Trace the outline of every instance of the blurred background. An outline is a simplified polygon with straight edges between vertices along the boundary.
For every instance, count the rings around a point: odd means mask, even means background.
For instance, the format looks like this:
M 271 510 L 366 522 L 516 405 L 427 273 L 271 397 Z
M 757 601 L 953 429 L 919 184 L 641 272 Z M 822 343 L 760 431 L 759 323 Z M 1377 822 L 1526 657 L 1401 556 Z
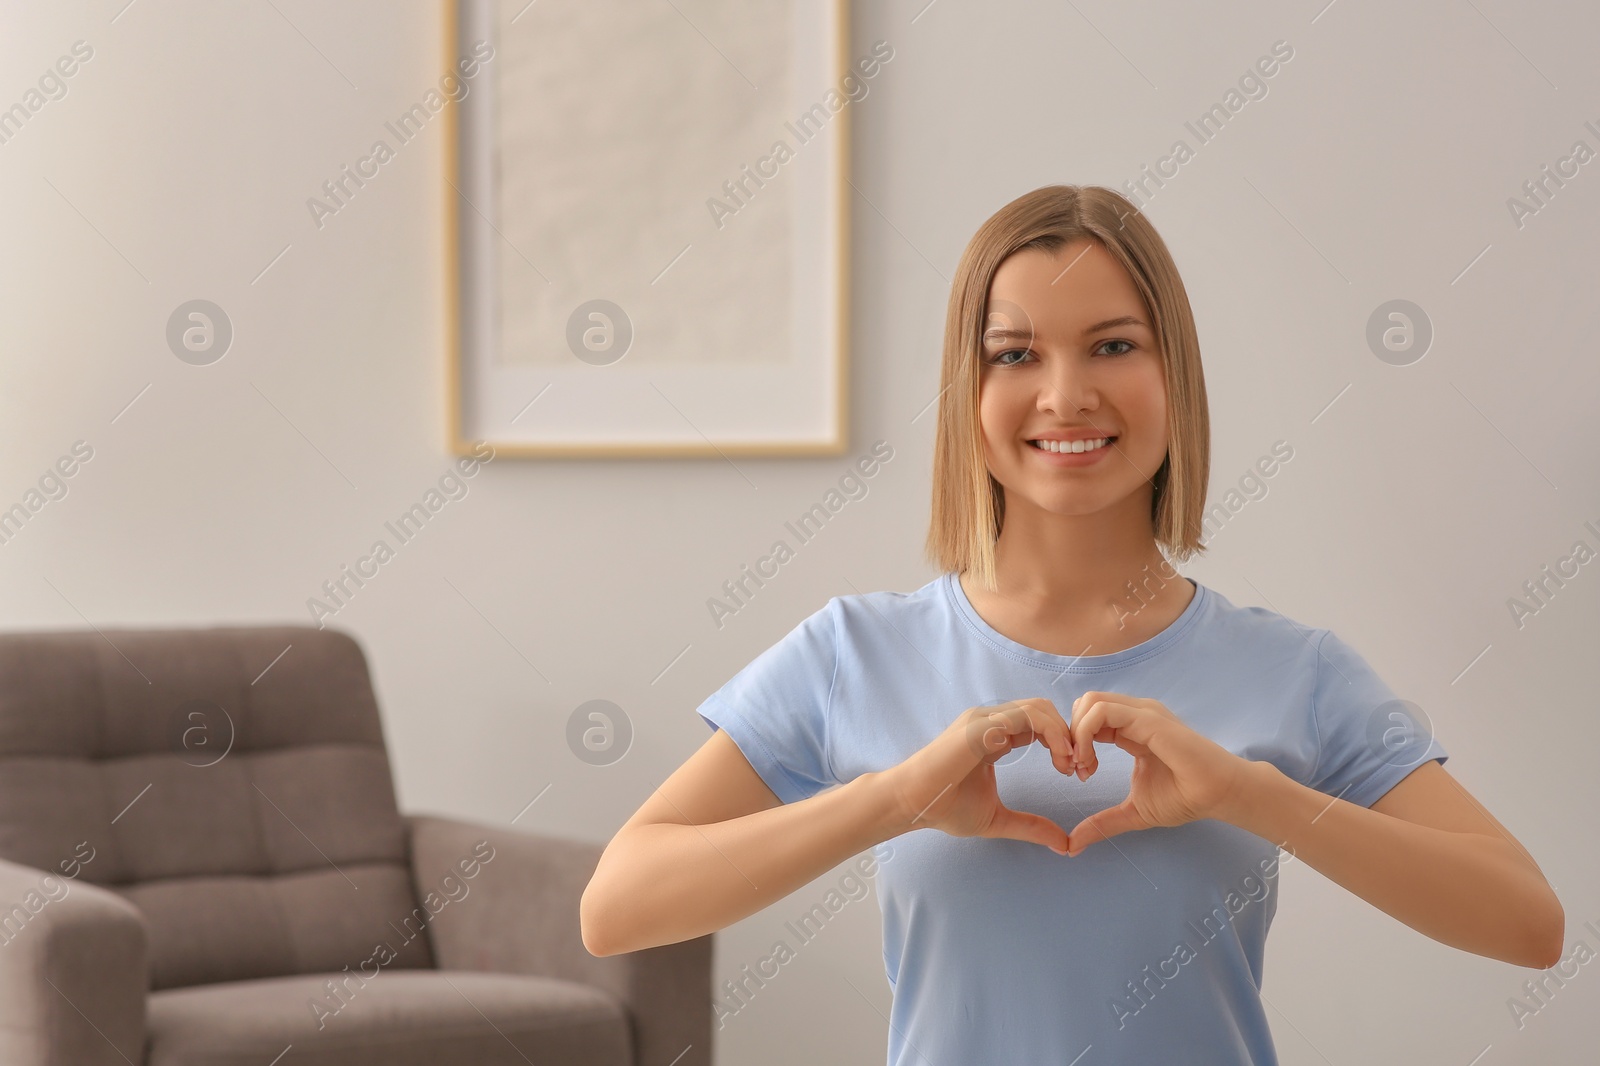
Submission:
M 1600 14 L 1581 3 L 1245 3 L 1225 5 L 860 0 L 851 6 L 847 55 L 893 46 L 867 97 L 851 104 L 849 426 L 843 453 L 813 458 L 531 459 L 499 454 L 327 622 L 360 640 L 373 675 L 401 807 L 602 843 L 709 734 L 695 706 L 832 595 L 919 587 L 935 575 L 923 557 L 947 280 L 976 225 L 1013 197 L 1045 183 L 1137 183 L 1184 139 L 1195 151 L 1140 201 L 1178 260 L 1198 322 L 1212 412 L 1212 502 L 1234 501 L 1187 574 L 1231 598 L 1337 631 L 1432 720 L 1454 774 L 1532 850 L 1566 905 L 1568 943 L 1599 947 L 1600 860 L 1583 815 L 1596 805 L 1600 616 L 1600 362 L 1595 351 L 1600 228 L 1600 89 L 1589 54 Z M 60 95 L 0 129 L 0 509 L 38 488 L 55 495 L 0 542 L 0 629 L 318 622 L 308 603 L 449 470 L 444 136 L 430 126 L 320 229 L 306 203 L 442 70 L 440 4 L 418 0 L 115 0 L 0 5 L 0 109 L 22 101 L 64 54 L 80 60 Z M 1600 977 L 1572 965 L 1536 999 L 1523 983 L 1542 976 L 1430 942 L 1302 865 L 1287 866 L 1263 990 L 1282 1062 L 1578 1063 L 1592 1056 Z M 718 1063 L 875 1062 L 883 1053 L 889 1000 L 875 903 L 850 905 L 716 1034 Z M 893 449 L 877 477 L 740 610 L 718 623 L 707 606 L 880 440 Z M 840 879 L 840 870 L 716 936 L 715 985 L 735 979 Z M 203 298 L 225 311 L 233 334 L 225 358 L 199 367 L 174 356 L 166 330 L 179 305 Z M 598 766 L 569 741 L 575 711 L 593 699 L 615 704 L 632 734 L 625 755 Z M 1235 89 L 1248 101 L 1206 142 L 1188 126 Z M 718 6 L 679 0 L 683 35 L 714 37 Z M 516 22 L 520 33 L 553 33 L 562 4 L 542 0 Z M 58 492 L 39 480 L 72 454 L 80 461 Z M 1293 456 L 1265 480 L 1253 468 L 1286 444 Z M 564 50 L 605 49 L 600 36 L 550 41 Z M 711 170 L 730 174 L 749 157 L 733 147 Z M 1277 47 L 1275 75 L 1241 83 Z

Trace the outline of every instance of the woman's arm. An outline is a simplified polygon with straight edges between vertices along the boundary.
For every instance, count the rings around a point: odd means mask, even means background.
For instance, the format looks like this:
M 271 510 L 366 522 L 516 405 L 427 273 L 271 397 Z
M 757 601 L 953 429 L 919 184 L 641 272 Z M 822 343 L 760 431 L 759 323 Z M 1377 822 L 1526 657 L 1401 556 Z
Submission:
M 724 928 L 791 893 L 866 848 L 909 831 L 931 827 L 951 835 L 1004 838 L 1038 843 L 1064 855 L 1070 840 L 1058 824 L 1040 815 L 1008 809 L 999 799 L 993 765 L 1004 753 L 1037 742 L 1046 746 L 1058 771 L 1067 772 L 1073 753 L 1067 723 L 1049 700 L 1035 698 L 965 710 L 929 743 L 902 762 L 881 772 L 870 772 L 803 800 L 782 805 L 725 731 L 719 730 L 654 792 L 607 845 L 580 903 L 581 936 L 591 955 L 611 955 L 687 940 Z
M 1250 762 L 1234 796 L 1215 816 L 1273 842 L 1345 888 L 1414 929 L 1450 946 L 1517 965 L 1543 969 L 1557 964 L 1563 950 L 1565 913 L 1559 900 L 1527 850 L 1435 760 L 1423 763 L 1369 808 L 1334 798 L 1294 781 L 1268 762 Z
M 1561 959 L 1565 917 L 1561 904 L 1527 850 L 1435 760 L 1421 764 L 1368 809 L 1293 781 L 1271 762 L 1246 760 L 1191 729 L 1158 700 L 1091 690 L 1074 703 L 1071 729 L 1080 777 L 1086 780 L 1099 767 L 1094 742 L 1113 742 L 1135 757 L 1129 798 L 1082 820 L 1070 833 L 1072 856 L 1116 834 L 1158 826 L 1177 826 L 1203 817 L 1226 821 L 1273 842 L 1386 913 L 1444 944 L 1518 965 L 1546 969 Z
M 679 942 L 719 930 L 788 895 L 858 853 L 902 832 L 898 800 L 884 787 L 883 774 L 868 774 L 799 802 L 783 804 L 763 782 L 728 735 L 719 729 L 650 796 L 608 844 L 580 903 L 582 941 L 592 955 L 605 956 Z

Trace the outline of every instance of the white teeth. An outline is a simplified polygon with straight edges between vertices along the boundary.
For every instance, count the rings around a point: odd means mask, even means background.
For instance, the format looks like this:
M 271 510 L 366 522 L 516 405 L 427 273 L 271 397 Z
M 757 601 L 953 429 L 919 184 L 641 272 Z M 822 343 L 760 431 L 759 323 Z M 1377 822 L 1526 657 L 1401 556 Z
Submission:
M 1110 438 L 1099 438 L 1098 439 L 1071 441 L 1073 442 L 1046 440 L 1041 440 L 1029 442 L 1034 446 L 1046 451 L 1080 453 L 1095 450 L 1104 446 L 1108 443 Z

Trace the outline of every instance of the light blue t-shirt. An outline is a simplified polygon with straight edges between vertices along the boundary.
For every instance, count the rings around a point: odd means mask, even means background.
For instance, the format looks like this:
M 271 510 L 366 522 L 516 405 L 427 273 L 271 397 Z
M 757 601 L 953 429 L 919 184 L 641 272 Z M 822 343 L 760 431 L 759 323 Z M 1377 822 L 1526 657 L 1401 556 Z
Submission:
M 892 1066 L 970 1066 L 984 1062 L 1036 1066 L 1197 1062 L 1275 1066 L 1277 1061 L 1260 995 L 1265 937 L 1277 906 L 1277 845 L 1223 821 L 1209 820 L 1125 833 L 1068 858 L 1023 841 L 951 836 L 931 827 L 902 834 L 877 848 L 886 973 L 893 995 L 887 1062 Z M 1073 657 L 1036 651 L 997 632 L 975 612 L 953 572 L 909 593 L 889 591 L 834 597 L 705 700 L 697 711 L 712 728 L 724 728 L 776 796 L 792 803 L 870 771 L 888 770 L 927 744 L 967 707 L 1045 696 L 1068 718 L 1076 696 L 1091 689 L 1157 699 L 1192 728 L 1235 754 L 1272 763 L 1296 782 L 1368 807 L 1424 761 L 1449 757 L 1415 709 L 1402 703 L 1359 654 L 1330 631 L 1306 626 L 1262 607 L 1239 607 L 1200 583 L 1183 614 L 1157 636 L 1118 653 Z M 1096 744 L 1100 767 L 1087 783 L 1056 771 L 1041 743 L 1012 751 L 995 766 L 999 796 L 1009 808 L 1046 815 L 1069 831 L 1083 818 L 1127 798 L 1133 758 L 1112 743 Z

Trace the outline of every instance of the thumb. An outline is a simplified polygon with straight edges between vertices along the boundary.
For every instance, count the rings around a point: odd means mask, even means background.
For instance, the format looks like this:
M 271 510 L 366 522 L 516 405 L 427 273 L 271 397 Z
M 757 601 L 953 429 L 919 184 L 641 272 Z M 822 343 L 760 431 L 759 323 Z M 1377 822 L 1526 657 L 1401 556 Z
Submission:
M 984 835 L 1041 844 L 1060 854 L 1066 853 L 1070 843 L 1068 836 L 1057 823 L 1041 815 L 1015 811 L 1000 804 Z
M 1070 855 L 1076 856 L 1091 844 L 1123 833 L 1143 828 L 1142 820 L 1130 798 L 1115 806 L 1099 812 L 1080 822 L 1070 833 Z

